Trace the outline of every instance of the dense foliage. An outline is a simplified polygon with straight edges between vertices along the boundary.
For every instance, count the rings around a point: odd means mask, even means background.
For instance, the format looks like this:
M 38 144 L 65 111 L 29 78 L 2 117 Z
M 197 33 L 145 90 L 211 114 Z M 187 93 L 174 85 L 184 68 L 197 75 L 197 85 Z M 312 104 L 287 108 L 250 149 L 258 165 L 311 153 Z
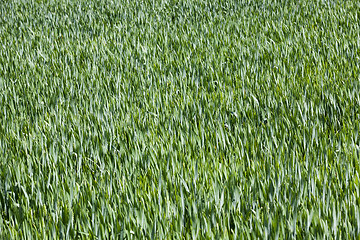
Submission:
M 114 239 L 121 238 L 187 239 L 196 238 L 236 239 L 243 238 L 357 238 L 360 234 L 360 191 L 359 186 L 360 162 L 359 111 L 360 97 L 360 1 L 331 0 L 257 0 L 146 0 L 142 1 L 78 0 L 1 0 L 0 5 L 0 239 L 23 238 L 52 239 L 57 238 Z

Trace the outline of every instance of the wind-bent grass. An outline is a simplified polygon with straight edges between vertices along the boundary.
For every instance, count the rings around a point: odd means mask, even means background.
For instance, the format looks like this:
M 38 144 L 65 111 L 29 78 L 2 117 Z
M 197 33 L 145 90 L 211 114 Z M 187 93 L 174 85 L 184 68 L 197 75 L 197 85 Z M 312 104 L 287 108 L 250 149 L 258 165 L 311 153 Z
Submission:
M 48 1 L 4 0 L 0 5 L 0 239 L 22 239 L 26 238 L 47 239 L 63 238 L 106 239 L 130 238 L 176 239 L 207 238 L 223 239 L 256 238 L 358 238 L 360 231 L 359 153 L 360 85 L 360 1 L 235 1 L 209 0 L 100 1 L 70 0 Z

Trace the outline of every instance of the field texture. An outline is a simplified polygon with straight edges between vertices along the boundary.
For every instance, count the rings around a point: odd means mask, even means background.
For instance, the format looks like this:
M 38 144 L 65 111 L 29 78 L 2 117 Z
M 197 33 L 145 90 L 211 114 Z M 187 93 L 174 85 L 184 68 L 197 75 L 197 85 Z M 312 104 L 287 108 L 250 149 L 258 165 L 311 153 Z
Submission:
M 0 239 L 117 239 L 121 238 L 132 239 L 219 239 L 360 238 L 360 132 L 360 1 L 320 0 L 289 1 L 269 0 L 146 0 L 142 1 L 78 0 L 0 0 Z

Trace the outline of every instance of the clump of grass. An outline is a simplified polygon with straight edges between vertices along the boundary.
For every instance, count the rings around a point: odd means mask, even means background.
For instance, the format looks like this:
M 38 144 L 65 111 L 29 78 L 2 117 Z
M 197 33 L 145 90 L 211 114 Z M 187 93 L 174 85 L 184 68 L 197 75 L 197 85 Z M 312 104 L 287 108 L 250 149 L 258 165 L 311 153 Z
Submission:
M 70 238 L 98 239 L 137 238 L 167 239 L 212 238 L 357 238 L 360 232 L 359 201 L 359 79 L 360 60 L 359 19 L 360 5 L 355 1 L 185 1 L 25 1 L 16 0 L 0 2 L 0 236 L 5 239 L 37 238 L 41 239 Z

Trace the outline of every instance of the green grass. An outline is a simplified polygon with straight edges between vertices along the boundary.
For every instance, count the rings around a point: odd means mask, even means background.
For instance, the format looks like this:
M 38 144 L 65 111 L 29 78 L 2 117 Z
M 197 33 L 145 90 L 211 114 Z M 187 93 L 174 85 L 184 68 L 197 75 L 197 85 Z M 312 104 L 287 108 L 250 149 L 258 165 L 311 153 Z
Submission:
M 44 1 L 6 0 L 0 2 L 0 238 L 5 239 L 112 239 L 124 238 L 129 239 L 218 239 L 359 238 L 360 234 L 360 136 L 360 1 L 320 0 L 293 1 L 197 0 L 96 1 L 74 0 Z

